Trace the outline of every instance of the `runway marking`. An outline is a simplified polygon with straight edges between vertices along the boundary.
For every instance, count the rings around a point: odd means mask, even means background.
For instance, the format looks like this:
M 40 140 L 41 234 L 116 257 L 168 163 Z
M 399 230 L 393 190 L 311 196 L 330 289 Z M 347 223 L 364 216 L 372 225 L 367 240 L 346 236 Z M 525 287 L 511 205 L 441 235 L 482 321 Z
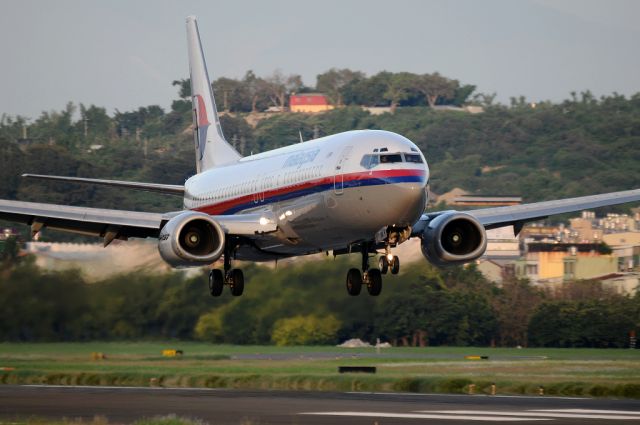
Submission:
M 629 412 L 622 415 L 616 414 L 611 411 L 602 411 L 610 414 L 596 413 L 589 414 L 583 413 L 573 413 L 553 411 L 496 411 L 474 410 L 445 410 L 443 411 L 418 411 L 426 413 L 457 414 L 470 415 L 481 414 L 503 416 L 535 417 L 568 418 L 592 419 L 623 420 L 640 419 L 640 412 L 633 412 L 631 413 L 639 416 L 629 416 Z
M 611 410 L 607 410 L 585 409 L 535 409 L 531 412 L 542 412 L 575 413 L 600 414 L 605 414 L 628 415 L 640 415 L 640 411 L 633 411 Z
M 572 397 L 550 396 L 544 396 L 546 397 L 538 396 L 514 395 L 499 395 L 477 394 L 473 395 L 463 394 L 416 393 L 406 393 L 384 392 L 363 392 L 351 391 L 344 394 L 366 395 L 405 396 L 419 396 L 430 397 L 434 396 L 439 397 L 477 397 L 500 398 L 530 399 L 542 399 L 565 400 L 590 400 L 593 398 L 587 397 Z
M 352 412 L 347 411 L 343 412 L 310 412 L 300 413 L 300 415 L 336 416 L 363 417 L 394 418 L 419 419 L 443 419 L 456 420 L 479 421 L 507 422 L 528 421 L 543 421 L 554 420 L 549 418 L 526 418 L 499 416 L 458 415 L 455 416 L 435 413 L 431 414 L 427 413 L 402 413 L 380 412 Z
M 310 412 L 298 413 L 302 415 L 333 416 L 366 417 L 409 419 L 431 419 L 477 421 L 509 422 L 532 421 L 551 421 L 561 418 L 603 420 L 635 420 L 640 419 L 640 412 L 631 411 L 577 409 L 556 409 L 539 410 L 513 411 L 469 410 L 442 410 L 416 411 L 409 413 L 381 412 L 346 411 Z

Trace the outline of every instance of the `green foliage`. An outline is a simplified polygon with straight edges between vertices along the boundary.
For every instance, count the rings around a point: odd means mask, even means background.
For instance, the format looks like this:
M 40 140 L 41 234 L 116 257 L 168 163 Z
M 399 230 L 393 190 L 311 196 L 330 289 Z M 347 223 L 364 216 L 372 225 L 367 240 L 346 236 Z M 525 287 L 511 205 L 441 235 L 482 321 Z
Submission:
M 529 327 L 529 339 L 532 344 L 538 346 L 613 348 L 622 348 L 628 346 L 629 332 L 638 326 L 638 317 L 634 310 L 635 306 L 632 300 L 620 297 L 606 302 L 602 300 L 574 301 L 554 301 L 543 303 L 531 319 Z
M 142 419 L 135 421 L 132 425 L 206 425 L 206 422 L 200 420 L 196 420 L 185 418 L 179 417 L 175 415 L 169 415 L 167 416 L 162 416 L 150 418 Z
M 300 315 L 289 318 L 280 319 L 275 323 L 271 337 L 272 341 L 277 345 L 281 346 L 290 345 L 316 345 L 335 344 L 337 333 L 342 324 L 332 315 L 321 317 L 313 315 L 302 316 Z

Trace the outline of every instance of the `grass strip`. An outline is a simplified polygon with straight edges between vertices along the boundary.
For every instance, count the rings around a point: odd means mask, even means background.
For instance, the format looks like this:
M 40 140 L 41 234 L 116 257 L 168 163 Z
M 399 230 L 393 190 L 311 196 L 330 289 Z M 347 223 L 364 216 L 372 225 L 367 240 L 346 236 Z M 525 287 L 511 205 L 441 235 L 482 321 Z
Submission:
M 390 377 L 349 374 L 329 376 L 302 374 L 284 375 L 262 374 L 231 375 L 219 374 L 185 375 L 137 373 L 40 373 L 36 371 L 21 370 L 19 371 L 0 373 L 0 384 L 34 384 L 96 386 L 124 386 L 151 387 L 156 386 L 173 387 L 283 390 L 390 392 L 439 393 L 462 394 L 490 394 L 495 383 L 497 394 L 538 395 L 541 389 L 539 385 L 503 380 L 492 382 L 484 380 L 476 381 L 465 378 L 417 377 Z M 617 384 L 606 384 L 575 381 L 573 382 L 552 382 L 543 387 L 544 395 L 557 396 L 576 396 L 640 398 L 640 384 L 631 383 Z

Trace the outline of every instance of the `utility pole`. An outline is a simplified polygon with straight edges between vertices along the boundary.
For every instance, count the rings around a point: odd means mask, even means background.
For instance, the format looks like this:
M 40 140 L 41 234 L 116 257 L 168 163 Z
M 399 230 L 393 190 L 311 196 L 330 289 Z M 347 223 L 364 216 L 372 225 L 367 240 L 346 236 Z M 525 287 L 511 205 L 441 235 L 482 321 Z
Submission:
M 84 131 L 84 137 L 85 141 L 86 141 L 88 134 L 88 123 L 89 119 L 85 116 L 83 117 Z

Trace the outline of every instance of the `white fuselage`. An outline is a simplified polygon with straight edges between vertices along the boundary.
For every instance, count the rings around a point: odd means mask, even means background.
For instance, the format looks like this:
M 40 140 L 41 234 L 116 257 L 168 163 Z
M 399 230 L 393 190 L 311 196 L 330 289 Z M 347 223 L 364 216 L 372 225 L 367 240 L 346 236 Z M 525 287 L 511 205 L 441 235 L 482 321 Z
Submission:
M 418 220 L 426 204 L 426 186 L 429 175 L 427 163 L 415 144 L 398 134 L 376 130 L 360 130 L 346 132 L 246 157 L 231 165 L 214 168 L 191 177 L 185 184 L 184 208 L 215 215 L 241 214 L 251 212 L 266 211 L 277 220 L 278 231 L 255 240 L 253 248 L 239 251 L 239 258 L 256 260 L 303 254 L 347 247 L 351 243 L 371 239 L 377 231 L 388 226 L 411 226 Z

